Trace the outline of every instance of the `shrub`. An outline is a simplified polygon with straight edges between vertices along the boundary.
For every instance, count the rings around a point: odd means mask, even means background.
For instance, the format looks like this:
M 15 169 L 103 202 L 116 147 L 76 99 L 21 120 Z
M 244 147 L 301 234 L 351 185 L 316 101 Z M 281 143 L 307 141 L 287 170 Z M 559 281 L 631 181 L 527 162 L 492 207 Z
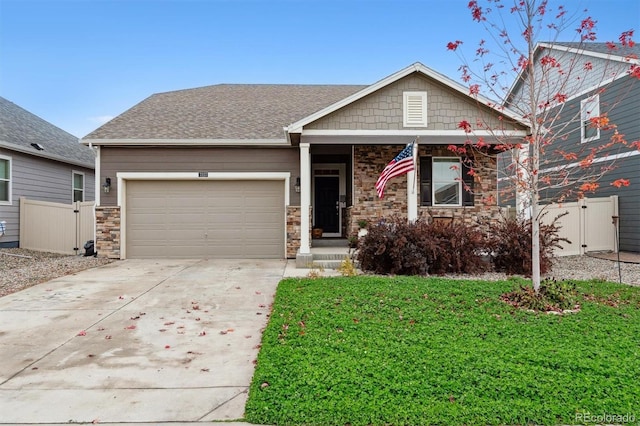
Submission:
M 383 219 L 375 223 L 369 223 L 368 233 L 358 241 L 358 251 L 356 256 L 362 270 L 382 274 L 419 275 L 425 275 L 428 271 L 426 259 L 426 252 L 432 251 L 436 242 L 418 239 L 416 229 L 422 223 L 407 224 L 406 220 L 394 217 L 387 220 Z
M 349 276 L 354 276 L 358 275 L 358 272 L 356 266 L 350 257 L 346 257 L 341 263 L 337 270 L 341 275 L 346 277 Z
M 516 307 L 538 311 L 557 311 L 561 312 L 565 310 L 575 309 L 577 306 L 577 295 L 575 282 L 567 281 L 560 281 L 547 279 L 542 282 L 538 293 L 530 286 L 522 286 L 518 289 L 502 295 L 502 300 Z
M 489 246 L 495 270 L 501 272 L 530 276 L 532 268 L 532 246 L 531 242 L 532 228 L 532 221 L 519 218 L 503 218 L 503 220 L 489 225 Z M 560 228 L 556 221 L 567 213 L 557 216 L 551 224 L 540 224 L 540 271 L 543 275 L 551 270 L 554 248 L 560 248 L 559 242 L 571 243 L 568 239 L 559 237 L 558 232 Z
M 456 273 L 473 273 L 486 270 L 489 265 L 482 260 L 481 254 L 486 246 L 484 235 L 475 227 L 465 224 L 448 224 L 429 222 L 423 219 L 408 223 L 404 218 L 393 217 L 374 223 L 369 223 L 368 234 L 359 240 L 357 258 L 362 270 L 382 274 L 416 275 Z
M 483 255 L 486 251 L 486 239 L 484 235 L 477 226 L 464 223 L 458 224 L 445 224 L 432 221 L 426 234 L 432 234 L 438 243 L 437 251 L 433 253 L 430 262 L 430 273 L 435 274 L 458 273 L 473 273 L 482 272 L 490 269 L 490 264 L 483 261 Z

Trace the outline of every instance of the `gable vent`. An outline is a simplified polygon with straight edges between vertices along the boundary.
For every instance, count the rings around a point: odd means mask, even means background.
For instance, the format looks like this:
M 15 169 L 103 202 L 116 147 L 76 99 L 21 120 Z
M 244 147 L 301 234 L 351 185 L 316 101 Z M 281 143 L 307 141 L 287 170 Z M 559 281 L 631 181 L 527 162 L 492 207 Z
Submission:
M 427 92 L 403 92 L 404 116 L 403 123 L 404 127 L 427 127 Z

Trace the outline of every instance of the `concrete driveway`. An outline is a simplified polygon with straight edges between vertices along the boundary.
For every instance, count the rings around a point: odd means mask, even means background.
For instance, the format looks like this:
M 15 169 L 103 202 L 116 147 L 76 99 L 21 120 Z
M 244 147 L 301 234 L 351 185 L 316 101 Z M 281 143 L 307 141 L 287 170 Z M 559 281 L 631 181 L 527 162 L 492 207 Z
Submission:
M 277 284 L 283 276 L 286 261 L 220 260 L 126 260 L 51 281 L 0 299 L 0 424 L 87 422 L 91 423 L 184 422 L 226 420 L 242 418 L 263 327 L 267 324 L 269 309 Z

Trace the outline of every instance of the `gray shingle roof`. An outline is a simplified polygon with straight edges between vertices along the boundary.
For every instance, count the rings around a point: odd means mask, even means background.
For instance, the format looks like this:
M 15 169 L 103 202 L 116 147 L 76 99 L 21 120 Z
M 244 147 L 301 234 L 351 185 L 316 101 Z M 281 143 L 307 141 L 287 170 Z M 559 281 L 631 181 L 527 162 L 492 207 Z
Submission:
M 191 89 L 155 94 L 146 99 L 89 134 L 83 139 L 200 139 L 233 140 L 260 139 L 284 139 L 283 127 L 288 125 L 351 95 L 368 86 L 354 85 L 275 85 L 253 84 L 223 84 Z
M 640 56 L 640 45 L 636 44 L 630 48 L 616 43 L 616 49 L 610 49 L 607 43 L 591 42 L 579 43 L 581 42 L 554 42 L 549 44 L 551 44 L 588 51 L 591 51 L 597 53 L 609 55 L 622 56 L 633 55 Z
M 77 138 L 61 129 L 20 107 L 4 98 L 0 97 L 0 146 L 8 149 L 12 149 L 38 156 L 94 169 L 94 161 L 95 157 L 92 149 L 81 144 Z M 44 149 L 40 150 L 31 144 L 38 144 Z

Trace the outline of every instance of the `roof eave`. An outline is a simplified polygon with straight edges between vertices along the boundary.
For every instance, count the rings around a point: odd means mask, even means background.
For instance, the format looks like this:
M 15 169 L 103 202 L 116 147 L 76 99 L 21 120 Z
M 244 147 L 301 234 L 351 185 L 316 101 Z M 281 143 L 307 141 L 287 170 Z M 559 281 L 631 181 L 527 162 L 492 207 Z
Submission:
M 640 64 L 640 60 L 637 58 L 632 58 L 615 54 L 613 52 L 609 53 L 602 53 L 593 51 L 586 48 L 579 49 L 574 47 L 564 46 L 557 44 L 541 42 L 536 45 L 536 50 L 540 47 L 544 48 L 557 50 L 571 53 L 584 55 L 602 59 L 611 60 L 619 62 L 633 64 L 631 63 Z M 583 45 L 588 46 L 588 43 Z
M 577 54 L 582 54 L 593 57 L 609 60 L 615 60 L 623 63 L 634 64 L 634 63 L 640 65 L 640 59 L 636 58 L 629 58 L 617 55 L 604 54 L 585 49 L 580 49 L 554 44 L 555 43 L 538 42 L 534 49 L 533 56 L 535 57 L 540 49 L 543 48 L 562 51 Z M 507 100 L 517 91 L 523 80 L 522 77 L 526 71 L 525 69 L 521 69 L 518 73 L 507 94 Z
M 92 145 L 105 146 L 114 145 L 161 146 L 212 146 L 235 147 L 247 147 L 245 146 L 256 147 L 260 146 L 267 147 L 275 147 L 290 146 L 290 142 L 286 138 L 280 139 L 185 139 L 127 139 L 123 138 L 119 139 L 108 139 L 92 138 L 90 139 L 81 139 L 81 143 L 85 145 Z
M 95 168 L 95 162 L 90 163 L 77 160 L 71 159 L 55 154 L 50 153 L 45 151 L 34 151 L 28 148 L 18 145 L 3 141 L 0 141 L 0 147 L 3 148 L 14 151 L 33 156 L 43 158 L 48 160 L 52 160 L 64 163 L 71 165 L 82 167 L 94 170 Z

